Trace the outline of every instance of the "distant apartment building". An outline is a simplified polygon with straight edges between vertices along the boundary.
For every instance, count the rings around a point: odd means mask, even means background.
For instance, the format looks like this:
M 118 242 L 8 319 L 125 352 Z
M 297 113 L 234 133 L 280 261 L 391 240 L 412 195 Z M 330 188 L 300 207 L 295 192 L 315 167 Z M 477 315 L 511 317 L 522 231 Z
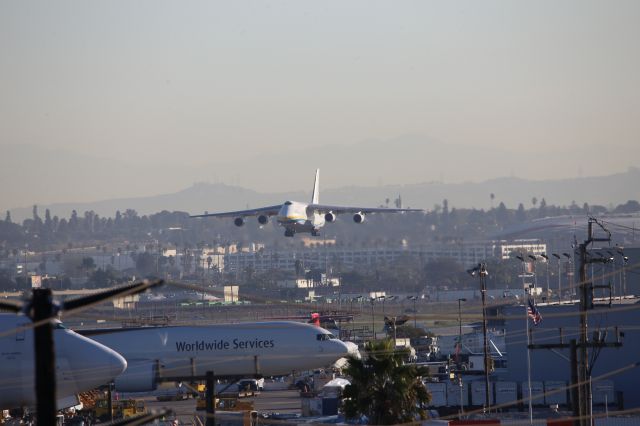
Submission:
M 311 278 L 300 278 L 284 280 L 280 280 L 276 282 L 276 285 L 281 288 L 287 288 L 308 289 L 320 287 L 340 287 L 340 278 L 336 277 L 327 277 L 326 274 L 321 274 L 320 279 L 316 280 Z
M 491 240 L 489 241 L 472 241 L 453 244 L 445 244 L 411 247 L 406 245 L 395 247 L 370 247 L 354 248 L 338 246 L 307 247 L 297 250 L 288 250 L 272 251 L 265 249 L 254 252 L 243 252 L 229 253 L 224 256 L 225 271 L 230 272 L 240 271 L 250 268 L 257 272 L 265 272 L 271 270 L 296 270 L 296 266 L 301 264 L 307 269 L 327 269 L 333 266 L 339 266 L 345 270 L 392 263 L 405 256 L 417 258 L 425 262 L 437 259 L 452 259 L 464 265 L 471 265 L 489 259 L 508 259 L 513 252 L 524 252 L 538 255 L 547 251 L 546 244 L 538 240 L 529 240 L 501 241 Z

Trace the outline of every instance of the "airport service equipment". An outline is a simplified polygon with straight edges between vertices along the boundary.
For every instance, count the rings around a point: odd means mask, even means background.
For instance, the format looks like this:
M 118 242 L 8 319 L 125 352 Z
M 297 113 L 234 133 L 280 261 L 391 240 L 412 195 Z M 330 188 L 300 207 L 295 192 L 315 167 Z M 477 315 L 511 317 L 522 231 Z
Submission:
M 217 377 L 251 377 L 285 375 L 295 371 L 312 370 L 330 365 L 340 358 L 347 356 L 350 352 L 346 345 L 326 330 L 310 324 L 282 321 L 278 322 L 259 322 L 197 326 L 155 327 L 82 331 L 82 333 L 117 351 L 125 357 L 129 365 L 127 371 L 115 380 L 116 390 L 132 392 L 154 390 L 160 380 L 186 380 L 194 376 L 202 376 L 208 371 L 213 371 Z

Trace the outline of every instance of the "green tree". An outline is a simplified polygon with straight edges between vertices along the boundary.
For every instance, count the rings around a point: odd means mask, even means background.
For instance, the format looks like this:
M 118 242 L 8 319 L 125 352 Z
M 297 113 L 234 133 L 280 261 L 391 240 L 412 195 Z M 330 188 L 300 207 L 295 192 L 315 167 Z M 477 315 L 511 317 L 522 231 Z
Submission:
M 363 416 L 368 418 L 368 424 L 379 425 L 388 425 L 412 422 L 418 418 L 423 419 L 427 418 L 425 408 L 431 398 L 421 379 L 429 374 L 425 368 L 410 364 L 404 364 L 404 360 L 410 352 L 406 349 L 395 349 L 392 339 L 374 342 L 370 342 L 365 346 L 366 354 L 363 359 L 349 358 L 349 362 L 346 372 L 351 379 L 351 384 L 346 387 L 344 393 L 344 408 L 346 417 L 350 419 L 357 419 Z

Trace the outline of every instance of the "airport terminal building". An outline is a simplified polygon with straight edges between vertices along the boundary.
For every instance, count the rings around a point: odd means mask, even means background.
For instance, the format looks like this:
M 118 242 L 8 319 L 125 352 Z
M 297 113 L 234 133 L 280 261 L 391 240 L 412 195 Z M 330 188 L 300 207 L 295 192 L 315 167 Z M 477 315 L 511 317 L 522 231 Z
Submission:
M 471 241 L 454 244 L 427 245 L 414 247 L 406 245 L 394 247 L 368 247 L 356 248 L 337 246 L 325 246 L 295 250 L 287 250 L 275 251 L 265 250 L 230 253 L 224 255 L 225 272 L 241 271 L 249 267 L 258 272 L 265 272 L 276 269 L 281 270 L 295 270 L 297 263 L 302 262 L 306 268 L 318 268 L 325 269 L 332 265 L 338 264 L 347 269 L 353 269 L 359 267 L 373 266 L 377 264 L 392 263 L 403 257 L 409 256 L 414 257 L 426 262 L 437 259 L 452 259 L 463 265 L 472 265 L 490 258 L 508 259 L 511 252 L 520 250 L 539 255 L 546 252 L 547 248 L 546 244 L 536 239 L 506 241 L 505 240 Z

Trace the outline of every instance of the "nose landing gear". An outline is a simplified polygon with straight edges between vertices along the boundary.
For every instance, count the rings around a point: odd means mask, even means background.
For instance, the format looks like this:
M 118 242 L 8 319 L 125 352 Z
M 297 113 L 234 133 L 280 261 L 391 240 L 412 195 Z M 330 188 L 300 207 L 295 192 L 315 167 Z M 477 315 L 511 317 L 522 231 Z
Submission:
M 295 231 L 291 229 L 287 228 L 285 231 L 284 236 L 287 237 L 293 237 L 295 235 Z

